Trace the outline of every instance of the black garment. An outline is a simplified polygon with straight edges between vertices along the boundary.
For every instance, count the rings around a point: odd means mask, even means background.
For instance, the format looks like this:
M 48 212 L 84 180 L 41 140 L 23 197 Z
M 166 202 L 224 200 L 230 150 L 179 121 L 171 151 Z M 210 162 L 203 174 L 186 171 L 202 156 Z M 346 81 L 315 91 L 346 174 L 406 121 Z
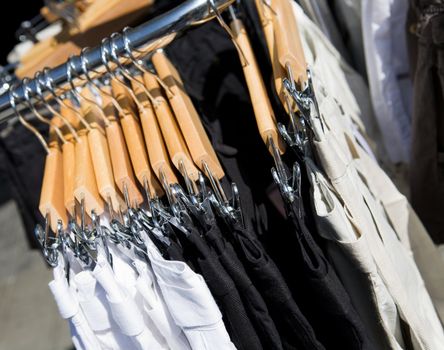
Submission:
M 190 261 L 196 266 L 204 278 L 222 313 L 224 322 L 231 339 L 237 349 L 250 350 L 263 349 L 258 336 L 253 327 L 245 309 L 238 291 L 233 281 L 228 274 L 217 258 L 215 253 L 199 235 L 198 231 L 190 225 L 186 225 L 190 230 L 190 234 L 185 236 L 181 234 L 178 235 L 182 243 L 185 260 Z
M 9 180 L 3 183 L 3 187 L 8 187 L 13 199 L 15 200 L 21 216 L 30 247 L 38 249 L 39 245 L 34 234 L 34 227 L 37 222 L 42 222 L 43 218 L 38 208 L 46 153 L 36 137 L 18 122 L 16 122 L 14 127 L 6 132 L 2 129 L 2 135 L 0 138 L 0 171 Z M 45 136 L 47 133 L 47 126 L 40 122 L 32 124 Z M 2 187 L 1 191 L 5 191 Z
M 332 267 L 315 241 L 308 230 L 304 221 L 304 208 L 300 199 L 296 198 L 288 210 L 288 214 L 293 231 L 293 236 L 281 242 L 282 245 L 292 247 L 291 259 L 288 259 L 287 264 L 291 263 L 293 268 L 292 276 L 288 280 L 292 288 L 292 293 L 301 310 L 312 326 L 318 338 L 327 349 L 378 349 L 368 337 L 362 322 L 354 308 L 348 295 Z
M 273 259 L 289 262 L 278 266 L 286 271 L 286 276 L 297 276 L 300 285 L 301 279 L 294 271 L 291 261 L 295 248 L 276 238 L 277 233 L 281 236 L 287 236 L 288 228 L 271 205 L 267 191 L 272 180 L 268 170 L 273 165 L 272 160 L 258 134 L 250 99 L 237 53 L 226 32 L 217 23 L 213 22 L 188 32 L 181 39 L 174 42 L 165 49 L 167 53 L 179 71 L 186 88 L 199 112 L 229 181 L 233 181 L 238 185 L 247 228 L 252 234 L 242 235 L 243 230 L 235 234 L 235 247 L 252 281 L 265 300 L 286 348 L 297 348 L 310 349 L 323 348 L 309 323 L 295 302 L 280 272 L 277 268 L 255 236 L 257 234 L 268 249 L 272 246 Z
M 324 346 L 318 341 L 311 325 L 304 316 L 295 302 L 288 287 L 279 270 L 272 260 L 265 251 L 261 243 L 248 231 L 240 227 L 236 227 L 231 230 L 232 237 L 239 256 L 242 260 L 253 282 L 258 289 L 267 304 L 270 314 L 275 323 L 281 337 L 283 343 L 284 349 L 324 349 Z
M 444 2 L 435 0 L 412 0 L 413 12 L 416 16 L 416 23 L 409 23 L 410 29 L 416 28 L 416 44 L 410 40 L 410 52 L 412 64 L 414 68 L 414 79 L 412 127 L 412 134 L 410 178 L 411 202 L 413 207 L 418 214 L 436 244 L 444 244 L 444 218 L 442 211 L 444 200 L 444 118 L 443 114 L 444 106 Z
M 219 260 L 230 276 L 233 280 L 241 296 L 244 305 L 250 319 L 262 343 L 264 349 L 283 349 L 282 343 L 279 334 L 266 306 L 265 302 L 249 277 L 230 242 L 226 241 L 223 237 L 215 222 L 205 233 L 205 238 L 215 250 L 217 252 Z
M 250 98 L 238 54 L 229 36 L 215 20 L 204 25 L 187 32 L 184 36 L 170 44 L 165 51 L 180 73 L 186 89 L 197 109 L 226 175 L 222 184 L 230 195 L 230 183 L 235 182 L 239 189 L 245 223 L 246 227 L 260 236 L 268 231 L 271 224 L 275 230 L 283 221 L 283 216 L 278 214 L 270 202 L 267 190 L 272 182 L 269 170 L 273 162 L 257 130 L 257 126 Z
M 167 257 L 170 261 L 171 260 L 186 262 L 183 253 L 184 255 L 183 250 L 179 243 L 175 242 L 176 241 L 171 241 L 169 245 L 166 248 Z

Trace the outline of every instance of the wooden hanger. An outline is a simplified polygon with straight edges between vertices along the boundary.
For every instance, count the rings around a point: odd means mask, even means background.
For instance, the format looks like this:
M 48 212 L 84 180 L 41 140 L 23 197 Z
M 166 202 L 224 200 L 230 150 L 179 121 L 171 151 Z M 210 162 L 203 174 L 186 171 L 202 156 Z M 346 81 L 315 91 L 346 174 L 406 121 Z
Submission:
M 155 115 L 164 139 L 171 161 L 178 171 L 182 173 L 182 165 L 188 177 L 194 181 L 198 180 L 198 171 L 192 159 L 182 134 L 177 124 L 168 102 L 163 95 L 157 82 L 154 77 L 145 74 L 143 78 L 146 85 L 156 102 L 155 107 Z
M 165 179 L 168 185 L 173 184 L 178 182 L 170 163 L 170 159 L 165 146 L 163 137 L 156 118 L 156 114 L 154 108 L 165 108 L 157 105 L 167 102 L 162 99 L 160 87 L 153 89 L 148 86 L 145 81 L 146 88 L 150 90 L 149 92 L 152 98 L 154 99 L 156 107 L 153 106 L 150 100 L 140 85 L 134 82 L 132 84 L 134 90 L 142 108 L 140 108 L 139 113 L 140 119 L 144 134 L 149 157 L 151 165 L 159 180 Z
M 149 191 L 150 196 L 153 197 L 159 196 L 163 193 L 154 173 L 151 169 L 145 147 L 143 135 L 136 114 L 134 103 L 126 88 L 114 78 L 111 81 L 111 86 L 115 97 L 124 111 L 124 115 L 120 115 L 120 120 L 123 131 L 136 177 L 144 188 Z
M 264 4 L 264 0 L 255 0 L 255 4 L 259 17 L 264 34 L 268 50 L 270 54 L 272 54 L 274 45 L 274 34 L 273 27 L 272 14 L 270 10 L 269 5 Z
M 178 72 L 162 51 L 156 51 L 152 57 L 152 61 L 160 77 L 168 87 L 171 93 L 166 92 L 174 113 L 186 142 L 194 163 L 205 173 L 205 164 L 208 166 L 214 176 L 220 179 L 224 176 L 224 172 L 208 137 L 202 124 L 199 116 L 190 98 L 184 88 L 183 83 Z
M 65 118 L 73 118 L 72 124 L 78 133 L 78 139 L 75 146 L 74 196 L 78 202 L 84 204 L 84 209 L 90 217 L 93 209 L 97 215 L 101 215 L 104 210 L 104 202 L 99 193 L 92 160 L 88 137 L 88 131 L 84 124 L 79 122 L 79 118 L 70 108 L 61 106 L 61 111 L 63 111 Z M 73 108 L 71 101 L 67 100 L 67 105 Z
M 123 199 L 116 187 L 111 160 L 105 133 L 103 121 L 99 114 L 104 112 L 100 110 L 99 111 L 97 106 L 87 101 L 82 101 L 81 106 L 81 110 L 85 118 L 91 127 L 88 133 L 88 139 L 92 161 L 94 168 L 94 172 L 99 192 L 103 199 L 111 205 L 115 212 L 126 206 Z M 84 88 L 81 93 L 89 99 L 95 98 L 87 88 Z
M 292 6 L 289 0 L 271 0 L 271 7 L 275 13 L 272 17 L 273 19 L 273 26 L 275 33 L 275 42 L 278 60 L 285 71 L 290 67 L 297 84 L 301 87 L 307 80 L 307 65 L 304 54 L 301 41 L 296 18 L 294 14 Z
M 74 137 L 68 128 L 63 125 L 60 117 L 56 116 L 52 119 L 58 126 L 59 124 L 66 141 L 62 145 L 63 171 L 64 193 L 64 204 L 66 209 L 73 219 L 75 216 L 75 198 L 74 194 L 75 182 L 75 141 Z M 73 114 L 73 112 L 62 105 L 60 112 L 72 126 L 74 122 L 77 128 L 78 126 L 78 121 L 76 124 L 77 118 Z M 64 101 L 68 103 L 68 99 Z
M 52 232 L 57 233 L 58 220 L 62 220 L 63 227 L 66 227 L 68 220 L 67 213 L 64 204 L 63 190 L 64 186 L 63 179 L 63 160 L 59 145 L 55 135 L 54 128 L 50 127 L 50 142 L 48 146 L 48 152 L 45 161 L 44 173 L 39 202 L 39 210 L 45 218 L 49 215 L 49 221 Z
M 255 0 L 259 16 L 266 41 L 272 66 L 273 76 L 274 83 L 276 92 L 282 104 L 288 113 L 288 107 L 286 101 L 285 93 L 285 89 L 283 85 L 283 79 L 286 75 L 286 71 L 282 66 L 278 58 L 277 49 L 275 43 L 275 36 L 273 24 L 273 17 L 274 15 L 270 7 L 264 4 L 264 0 Z M 292 109 L 295 110 L 297 109 L 296 105 L 293 103 Z
M 238 19 L 234 19 L 230 24 L 233 35 L 246 60 L 243 64 L 243 69 L 254 111 L 259 132 L 270 153 L 273 153 L 269 140 L 271 138 L 274 144 L 282 155 L 286 149 L 282 139 L 279 134 L 274 114 L 257 62 L 246 31 L 242 21 Z
M 32 76 L 36 71 L 41 70 L 44 66 L 54 67 L 65 62 L 70 55 L 78 55 L 82 47 L 93 46 L 100 44 L 100 40 L 104 37 L 126 26 L 138 21 L 144 17 L 150 9 L 153 0 L 94 0 L 81 14 L 77 20 L 76 25 L 65 24 L 61 32 L 55 36 L 36 43 L 29 52 L 28 51 L 22 59 L 19 66 L 16 71 L 16 75 L 20 78 L 27 76 Z
M 139 205 L 143 202 L 143 198 L 138 188 L 135 178 L 124 137 L 117 117 L 115 108 L 110 97 L 104 93 L 101 94 L 103 110 L 110 123 L 106 128 L 106 132 L 113 170 L 115 180 L 118 187 L 123 194 L 126 190 L 127 192 L 131 203 L 135 203 Z M 111 93 L 111 89 L 106 87 L 109 93 Z
M 70 144 L 70 138 L 66 138 L 67 130 L 76 134 L 74 130 L 67 119 L 57 112 L 56 117 L 50 119 L 42 115 L 31 101 L 29 93 L 29 79 L 23 79 L 24 97 L 29 107 L 38 120 L 50 126 L 49 135 L 49 147 L 44 140 L 44 139 L 33 126 L 23 120 L 21 116 L 17 111 L 21 123 L 30 130 L 39 138 L 40 142 L 44 145 L 48 155 L 47 169 L 45 164 L 45 174 L 42 186 L 42 191 L 40 201 L 42 213 L 45 217 L 48 212 L 54 233 L 56 230 L 57 220 L 62 220 L 62 224 L 66 224 L 66 209 L 59 208 L 60 203 L 64 204 L 64 200 L 65 188 L 70 185 L 65 183 L 65 168 L 69 170 L 70 166 L 64 166 L 63 153 L 62 153 L 62 164 L 59 164 L 60 159 L 59 154 L 60 150 L 59 143 L 59 139 L 63 147 Z M 53 176 L 60 176 L 60 167 L 63 175 L 62 180 L 54 180 Z M 54 181 L 54 188 L 48 188 L 50 181 Z M 12 89 L 12 96 L 14 99 L 14 93 Z M 46 173 L 48 170 L 51 173 Z
M 114 97 L 110 86 L 104 86 L 94 81 L 89 74 L 88 70 L 83 69 L 84 79 L 89 83 L 88 88 L 83 89 L 83 93 L 79 94 L 79 98 L 88 102 L 98 111 L 105 125 L 106 139 L 108 143 L 109 151 L 114 179 L 117 186 L 124 195 L 126 204 L 132 206 L 136 207 L 144 201 L 136 183 L 125 142 L 118 118 L 116 118 L 115 109 L 122 115 L 133 112 L 134 107 L 130 105 L 125 106 L 127 112 L 124 111 L 119 103 Z M 84 51 L 81 55 L 82 62 L 84 62 Z M 89 84 L 95 86 L 93 91 Z M 131 102 L 128 99 L 124 102 Z M 71 84 L 74 91 L 75 87 Z M 97 100 L 101 100 L 101 103 Z
M 39 204 L 39 210 L 55 235 L 58 233 L 57 227 L 59 219 L 64 227 L 67 223 L 67 216 L 63 201 L 63 163 L 61 154 L 58 143 L 55 137 L 56 128 L 50 127 L 50 146 L 45 140 L 38 130 L 23 118 L 16 106 L 16 97 L 14 89 L 10 88 L 9 95 L 11 105 L 21 124 L 35 135 L 44 148 L 47 154 L 45 159 L 45 163 L 43 179 L 40 195 Z

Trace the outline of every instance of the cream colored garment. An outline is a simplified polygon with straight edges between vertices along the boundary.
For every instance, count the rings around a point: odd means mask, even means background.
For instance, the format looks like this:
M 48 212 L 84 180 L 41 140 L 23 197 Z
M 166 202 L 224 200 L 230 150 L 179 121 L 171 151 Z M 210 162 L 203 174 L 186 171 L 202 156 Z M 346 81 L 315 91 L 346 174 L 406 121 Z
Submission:
M 377 268 L 364 238 L 365 232 L 358 232 L 349 218 L 347 210 L 330 188 L 327 181 L 309 158 L 306 163 L 311 185 L 314 215 L 319 235 L 325 239 L 326 251 L 349 295 L 355 308 L 364 324 L 370 338 L 376 342 L 379 349 L 402 349 L 404 345 L 400 327 L 400 321 L 395 303 L 378 273 Z
M 358 144 L 354 146 L 360 158 L 355 159 L 356 166 L 360 173 L 365 174 L 367 183 L 373 194 L 381 203 L 388 218 L 399 238 L 406 248 L 413 252 L 413 257 L 425 283 L 427 289 L 437 310 L 441 320 L 444 324 L 444 260 L 439 251 L 431 239 L 426 230 L 404 195 L 400 193 L 387 175 L 362 149 Z
M 444 333 L 421 277 L 408 249 L 402 244 L 386 219 L 379 211 L 374 199 L 357 173 L 353 160 L 356 155 L 352 154 L 349 144 L 353 142 L 352 122 L 350 117 L 344 113 L 322 84 L 316 73 L 312 72 L 322 120 L 325 122 L 322 128 L 318 120 L 311 120 L 321 138 L 314 142 L 318 157 L 330 181 L 340 198 L 347 206 L 358 230 L 365 233 L 363 238 L 374 260 L 380 275 L 393 298 L 399 310 L 401 318 L 410 326 L 411 340 L 416 349 L 440 349 L 444 343 Z
M 340 156 L 347 163 L 353 161 L 355 166 L 365 178 L 366 183 L 371 192 L 382 205 L 391 224 L 403 245 L 411 252 L 441 319 L 444 324 L 444 259 L 405 197 L 399 191 L 384 171 L 369 154 L 368 146 L 364 152 L 365 142 L 368 138 L 364 125 L 373 127 L 369 118 L 371 114 L 368 104 L 362 105 L 362 98 L 353 98 L 353 94 L 368 96 L 368 92 L 357 84 L 350 84 L 351 68 L 347 66 L 337 52 L 308 18 L 304 15 L 299 7 L 295 4 L 295 11 L 298 21 L 304 46 L 304 51 L 308 61 L 313 67 L 315 78 L 315 87 L 319 101 L 323 101 L 327 93 L 333 94 L 325 102 L 324 106 L 330 106 L 334 112 L 324 113 L 326 122 L 330 125 L 330 130 L 334 135 L 343 152 Z M 334 98 L 340 105 L 340 110 L 335 106 Z M 367 120 L 364 124 L 360 119 Z M 364 134 L 364 140 L 359 136 Z M 379 147 L 380 140 L 375 138 L 378 143 Z
M 306 16 L 301 8 L 293 1 L 294 12 L 296 16 L 300 33 L 306 61 L 318 78 L 322 80 L 323 86 L 333 98 L 340 103 L 341 107 L 346 115 L 353 120 L 361 131 L 365 131 L 365 136 L 369 135 L 371 138 L 370 142 L 372 147 L 378 146 L 380 157 L 385 157 L 385 153 L 382 146 L 381 139 L 381 135 L 372 110 L 369 90 L 363 78 L 349 66 L 317 26 Z
M 411 253 L 400 241 L 388 221 L 384 216 L 381 209 L 355 168 L 351 151 L 348 146 L 351 141 L 349 136 L 342 131 L 347 129 L 347 124 L 341 111 L 323 89 L 323 94 L 318 93 L 321 118 L 324 122 L 323 130 L 319 126 L 317 120 L 311 121 L 318 129 L 320 140 L 314 142 L 316 152 L 327 175 L 337 193 L 348 208 L 357 228 L 365 233 L 364 238 L 378 269 L 380 275 L 393 298 L 399 310 L 401 318 L 409 325 L 412 341 L 416 349 L 440 349 L 444 343 L 444 333 L 420 274 L 415 263 L 411 257 Z M 319 86 L 319 81 L 315 85 Z

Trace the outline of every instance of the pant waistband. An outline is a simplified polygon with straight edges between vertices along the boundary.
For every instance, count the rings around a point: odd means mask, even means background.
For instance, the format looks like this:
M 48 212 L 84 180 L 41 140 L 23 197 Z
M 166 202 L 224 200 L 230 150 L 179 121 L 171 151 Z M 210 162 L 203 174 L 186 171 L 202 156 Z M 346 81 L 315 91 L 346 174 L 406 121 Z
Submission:
M 444 2 L 440 1 L 439 2 L 439 3 L 428 5 L 428 6 L 424 8 L 419 10 L 419 15 L 420 13 L 416 27 L 416 33 L 419 37 L 424 27 L 429 23 L 431 19 L 439 15 L 444 13 Z

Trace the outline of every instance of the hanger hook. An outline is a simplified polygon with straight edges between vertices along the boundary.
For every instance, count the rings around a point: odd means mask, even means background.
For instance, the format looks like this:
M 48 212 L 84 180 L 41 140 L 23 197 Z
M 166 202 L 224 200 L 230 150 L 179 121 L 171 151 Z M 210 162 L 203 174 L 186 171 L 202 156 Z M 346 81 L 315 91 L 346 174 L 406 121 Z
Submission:
M 16 103 L 16 101 L 18 97 L 15 92 L 17 85 L 11 87 L 8 93 L 9 97 L 9 101 L 12 108 L 17 116 L 19 120 L 22 124 L 25 127 L 35 135 L 38 139 L 47 153 L 49 155 L 50 151 L 49 147 L 44 138 L 37 129 L 25 120 L 18 110 Z
M 44 84 L 59 105 L 62 106 L 62 105 L 67 108 L 74 112 L 80 121 L 89 132 L 91 128 L 89 124 L 83 117 L 81 113 L 75 108 L 71 106 L 66 103 L 56 94 L 55 89 L 55 85 L 53 80 L 50 76 L 50 74 L 48 74 L 50 69 L 46 66 L 43 70 L 43 74 Z M 41 76 L 40 72 L 38 72 L 39 76 Z
M 89 62 L 86 56 L 86 53 L 91 49 L 88 47 L 83 47 L 79 56 L 81 65 L 80 66 L 82 70 L 82 72 L 85 76 L 86 80 L 91 84 L 99 88 L 97 84 L 94 81 L 89 74 L 89 67 L 88 69 Z M 91 69 L 94 73 L 99 74 L 96 70 Z
M 37 72 L 35 75 L 34 79 L 36 86 L 36 95 L 39 99 L 41 103 L 42 103 L 47 107 L 50 112 L 59 117 L 60 117 L 68 128 L 71 134 L 72 134 L 76 141 L 79 141 L 78 135 L 74 128 L 68 120 L 60 113 L 54 108 L 53 108 L 43 95 L 43 90 L 42 92 L 41 85 L 43 84 L 40 80 L 41 72 Z
M 124 43 L 124 46 L 125 52 L 133 64 L 135 66 L 140 70 L 145 73 L 152 76 L 156 79 L 160 86 L 172 96 L 174 96 L 174 92 L 170 89 L 168 85 L 164 83 L 164 81 L 156 74 L 143 66 L 144 65 L 138 62 L 138 61 L 133 54 L 133 49 L 131 45 L 131 41 L 129 39 L 127 35 L 128 31 L 132 29 L 129 27 L 125 27 L 122 31 L 122 35 Z
M 143 82 L 134 77 L 131 73 L 120 61 L 118 56 L 116 52 L 116 47 L 115 40 L 123 36 L 118 33 L 113 33 L 110 37 L 110 45 L 111 51 L 110 49 L 111 56 L 114 62 L 119 68 L 122 74 L 129 80 L 136 83 L 139 87 L 140 86 L 153 105 L 157 105 L 158 103 L 151 94 L 148 90 Z M 138 102 L 137 98 L 135 102 Z M 140 107 L 144 108 L 142 105 Z
M 53 127 L 57 135 L 62 142 L 62 143 L 66 143 L 66 140 L 63 135 L 59 127 L 55 125 L 54 124 L 49 118 L 47 118 L 40 114 L 33 104 L 30 99 L 30 95 L 29 93 L 31 90 L 29 86 L 29 78 L 25 77 L 22 81 L 22 83 L 24 94 L 23 92 L 24 96 L 26 102 L 37 118 L 44 123 L 48 125 Z
M 214 2 L 214 0 L 207 0 L 208 3 L 210 8 L 214 13 L 218 21 L 221 26 L 228 34 L 241 57 L 241 62 L 242 60 L 243 65 L 249 65 L 248 61 L 246 58 L 242 49 L 238 44 L 232 31 L 228 24 L 226 23 L 217 7 Z M 228 11 L 233 20 L 237 19 L 236 13 L 235 12 L 233 6 L 229 6 Z
M 133 91 L 125 82 L 120 79 L 117 75 L 109 66 L 110 62 L 108 58 L 110 54 L 112 54 L 111 50 L 112 40 L 109 38 L 105 38 L 102 40 L 101 49 L 101 56 L 102 62 L 105 67 L 107 71 L 115 80 L 118 84 L 125 88 L 125 90 L 129 93 L 131 97 L 137 105 L 138 108 L 143 108 L 143 106 L 141 106 L 139 101 L 136 97 Z M 110 45 L 110 49 L 106 48 L 106 45 Z M 120 67 L 119 64 L 118 67 Z
M 86 56 L 87 51 L 91 48 L 86 47 L 81 50 L 80 56 L 81 64 L 82 71 L 86 78 L 88 82 L 98 89 L 100 92 L 104 94 L 110 98 L 114 106 L 117 110 L 120 115 L 121 115 L 125 114 L 122 108 L 118 102 L 114 97 L 112 93 L 109 93 L 103 89 L 102 88 L 98 83 L 94 82 L 94 81 L 89 74 L 88 66 L 89 62 Z M 91 70 L 97 74 L 99 74 L 96 70 Z
M 102 107 L 96 100 L 88 98 L 84 96 L 76 90 L 76 87 L 73 81 L 73 77 L 72 72 L 76 72 L 73 59 L 77 58 L 73 55 L 72 55 L 68 58 L 67 65 L 67 80 L 71 87 L 72 92 L 79 100 L 83 100 L 94 105 L 99 109 L 100 115 L 104 122 L 106 127 L 109 126 L 109 121 L 106 117 L 102 109 Z M 80 78 L 80 74 L 76 74 L 78 78 L 83 80 L 85 79 Z
M 117 77 L 115 73 L 109 66 L 110 61 L 109 60 L 109 54 L 110 56 L 109 49 L 105 46 L 109 44 L 110 39 L 106 37 L 102 39 L 100 49 L 100 54 L 102 63 L 109 74 L 113 77 L 117 79 Z

